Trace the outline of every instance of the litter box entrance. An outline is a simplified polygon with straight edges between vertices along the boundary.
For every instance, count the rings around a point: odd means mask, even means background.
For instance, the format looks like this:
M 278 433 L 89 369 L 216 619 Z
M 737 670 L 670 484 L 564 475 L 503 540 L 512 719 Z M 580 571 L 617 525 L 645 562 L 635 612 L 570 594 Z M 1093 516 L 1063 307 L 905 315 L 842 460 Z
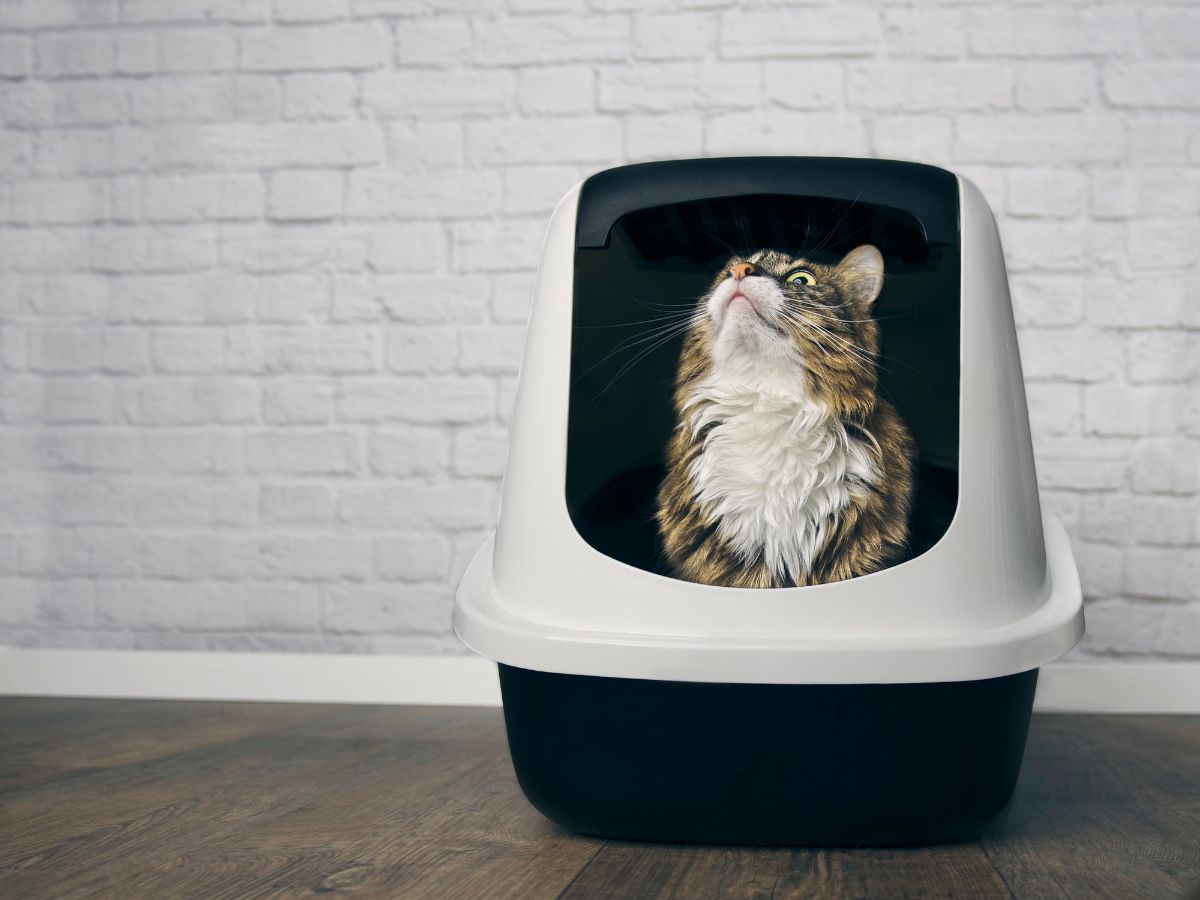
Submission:
M 881 332 L 878 393 L 895 407 L 916 442 L 915 491 L 910 527 L 910 558 L 928 550 L 945 533 L 957 505 L 960 290 L 956 184 L 952 175 L 925 167 L 913 167 L 947 176 L 926 189 L 943 195 L 932 199 L 951 219 L 938 228 L 903 207 L 871 200 L 871 178 L 853 180 L 854 192 L 831 190 L 804 194 L 770 192 L 729 195 L 720 188 L 720 169 L 710 171 L 712 184 L 679 200 L 641 207 L 607 184 L 583 186 L 575 257 L 566 493 L 569 514 L 580 535 L 596 550 L 635 567 L 667 575 L 655 518 L 656 495 L 664 474 L 665 448 L 677 418 L 671 401 L 683 338 L 682 313 L 691 312 L 734 252 L 743 256 L 768 248 L 799 255 L 819 264 L 835 265 L 852 248 L 871 243 L 884 255 L 884 286 L 873 311 Z M 810 164 L 870 164 L 869 176 L 886 179 L 886 162 L 844 160 L 794 160 Z M 734 160 L 689 161 L 694 166 L 738 163 Z M 662 163 L 628 170 L 685 165 Z

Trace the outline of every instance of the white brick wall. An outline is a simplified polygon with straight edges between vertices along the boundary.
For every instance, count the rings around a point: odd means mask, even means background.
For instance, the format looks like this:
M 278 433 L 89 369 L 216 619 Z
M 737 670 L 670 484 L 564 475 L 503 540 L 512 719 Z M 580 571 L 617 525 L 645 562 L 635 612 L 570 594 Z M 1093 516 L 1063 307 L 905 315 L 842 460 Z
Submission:
M 912 157 L 960 169 L 981 183 L 999 215 L 1013 279 L 1045 500 L 1070 525 L 1090 602 L 1090 632 L 1081 655 L 1200 658 L 1200 12 L 1184 2 L 990 5 L 970 0 L 841 4 L 606 0 L 0 0 L 0 641 L 24 645 L 427 652 L 454 651 L 448 625 L 452 585 L 493 520 L 529 289 L 547 215 L 558 196 L 586 172 L 655 157 L 768 152 Z

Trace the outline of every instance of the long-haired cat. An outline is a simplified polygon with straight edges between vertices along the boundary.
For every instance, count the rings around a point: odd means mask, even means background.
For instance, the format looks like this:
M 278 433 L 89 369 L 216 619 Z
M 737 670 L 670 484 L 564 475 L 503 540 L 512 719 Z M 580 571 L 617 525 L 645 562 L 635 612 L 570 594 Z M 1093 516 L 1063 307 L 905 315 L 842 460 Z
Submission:
M 871 312 L 883 284 L 883 258 L 876 248 L 867 244 L 850 251 L 836 266 L 824 266 L 769 249 L 729 260 L 703 298 L 684 340 L 673 397 L 678 421 L 667 448 L 667 473 L 659 491 L 656 515 L 667 560 L 675 576 L 694 582 L 760 588 L 829 583 L 873 572 L 899 561 L 905 554 L 912 489 L 913 440 L 894 408 L 877 394 L 879 327 Z

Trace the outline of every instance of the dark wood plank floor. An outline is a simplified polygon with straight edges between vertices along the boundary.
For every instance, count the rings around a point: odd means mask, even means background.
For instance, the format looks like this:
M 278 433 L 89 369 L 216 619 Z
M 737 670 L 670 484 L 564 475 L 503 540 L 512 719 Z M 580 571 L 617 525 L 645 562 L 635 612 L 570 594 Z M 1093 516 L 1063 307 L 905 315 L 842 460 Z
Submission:
M 247 897 L 334 894 L 398 897 L 610 898 L 615 897 L 982 897 L 1200 897 L 1200 718 L 1036 716 L 1015 803 L 981 839 L 957 845 L 905 850 L 796 850 L 646 845 L 583 838 L 564 832 L 530 808 L 514 783 L 499 710 L 19 699 L 0 699 L 0 897 Z

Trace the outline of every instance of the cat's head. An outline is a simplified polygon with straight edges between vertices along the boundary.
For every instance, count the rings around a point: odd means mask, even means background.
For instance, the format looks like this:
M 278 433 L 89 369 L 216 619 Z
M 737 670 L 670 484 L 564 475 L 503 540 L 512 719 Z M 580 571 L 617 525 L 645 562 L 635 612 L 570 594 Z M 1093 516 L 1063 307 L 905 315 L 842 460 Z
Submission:
M 791 374 L 799 377 L 805 391 L 844 411 L 874 401 L 879 341 L 873 308 L 883 285 L 883 257 L 873 245 L 862 245 L 850 251 L 837 265 L 824 265 L 782 252 L 765 250 L 729 259 L 702 300 L 706 349 L 715 374 L 735 378 L 742 374 L 769 377 L 786 385 Z

